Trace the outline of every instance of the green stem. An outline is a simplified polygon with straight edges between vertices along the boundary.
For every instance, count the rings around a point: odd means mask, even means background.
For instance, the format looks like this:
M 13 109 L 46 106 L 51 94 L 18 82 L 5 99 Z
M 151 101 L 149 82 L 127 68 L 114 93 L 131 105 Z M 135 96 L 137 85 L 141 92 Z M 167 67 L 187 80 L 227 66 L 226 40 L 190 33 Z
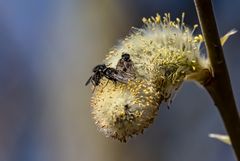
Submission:
M 211 96 L 220 113 L 227 131 L 231 140 L 233 148 L 238 159 L 240 161 L 240 120 L 236 105 L 235 103 L 231 85 L 230 80 L 223 53 L 223 50 L 220 41 L 216 23 L 213 11 L 211 0 L 194 0 L 201 27 L 205 41 L 208 54 L 211 64 L 213 72 L 213 77 L 209 83 L 205 85 L 205 87 Z

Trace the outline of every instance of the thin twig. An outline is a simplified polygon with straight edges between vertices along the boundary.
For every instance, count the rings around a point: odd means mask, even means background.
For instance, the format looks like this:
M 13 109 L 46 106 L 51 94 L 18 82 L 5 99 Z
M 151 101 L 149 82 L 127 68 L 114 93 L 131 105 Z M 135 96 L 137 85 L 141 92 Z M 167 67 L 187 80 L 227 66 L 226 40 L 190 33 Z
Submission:
M 213 73 L 213 77 L 209 83 L 205 86 L 212 98 L 220 113 L 227 131 L 229 135 L 238 160 L 240 161 L 240 120 L 236 105 L 234 99 L 229 76 L 228 71 L 226 66 L 222 48 L 219 37 L 216 23 L 213 11 L 211 0 L 194 0 L 198 15 L 201 27 L 205 41 L 208 54 L 212 67 Z

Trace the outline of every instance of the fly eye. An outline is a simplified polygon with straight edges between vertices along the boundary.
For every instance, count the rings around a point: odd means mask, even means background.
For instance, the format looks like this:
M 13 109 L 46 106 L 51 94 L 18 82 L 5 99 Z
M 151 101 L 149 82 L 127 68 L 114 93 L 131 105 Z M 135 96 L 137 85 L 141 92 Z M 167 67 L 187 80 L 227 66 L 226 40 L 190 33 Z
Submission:
M 126 61 L 128 61 L 130 59 L 130 55 L 126 53 L 122 55 L 122 58 Z
M 112 70 L 108 70 L 107 73 L 107 74 L 111 74 L 112 72 Z

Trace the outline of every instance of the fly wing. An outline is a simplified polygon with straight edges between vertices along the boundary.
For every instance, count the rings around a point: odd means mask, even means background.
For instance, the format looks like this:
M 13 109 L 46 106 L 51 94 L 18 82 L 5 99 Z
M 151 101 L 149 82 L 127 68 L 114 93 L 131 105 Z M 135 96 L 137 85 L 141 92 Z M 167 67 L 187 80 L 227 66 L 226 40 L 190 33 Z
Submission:
M 122 83 L 123 83 L 127 84 L 128 82 L 129 81 L 135 79 L 135 76 L 132 75 L 128 73 L 118 70 L 118 72 L 113 75 L 116 80 Z
M 126 73 L 127 73 L 135 77 L 135 73 L 136 73 L 134 65 L 132 61 L 128 62 L 126 65 L 126 70 L 127 68 Z
M 134 65 L 132 61 L 127 61 L 129 62 L 122 60 L 124 59 L 120 59 L 118 63 L 117 64 L 116 68 L 118 71 L 122 71 L 123 72 L 134 76 L 135 78 L 135 70 Z
M 117 64 L 116 67 L 116 69 L 120 71 L 124 71 L 124 68 L 126 68 L 125 65 L 125 61 L 122 59 L 120 59 Z
M 119 82 L 126 84 L 128 83 L 128 79 L 125 77 L 124 76 L 121 72 L 119 72 L 116 74 L 114 73 L 113 75 L 114 79 L 118 81 Z

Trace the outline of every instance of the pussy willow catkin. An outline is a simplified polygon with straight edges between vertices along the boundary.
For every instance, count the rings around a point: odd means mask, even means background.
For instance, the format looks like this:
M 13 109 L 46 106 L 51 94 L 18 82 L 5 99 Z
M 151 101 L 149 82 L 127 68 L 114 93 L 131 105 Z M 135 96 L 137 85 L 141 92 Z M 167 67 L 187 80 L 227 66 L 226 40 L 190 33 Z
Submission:
M 178 17 L 174 22 L 170 18 L 170 14 L 165 14 L 162 18 L 157 13 L 156 17 L 147 18 L 143 18 L 144 27 L 140 29 L 133 28 L 132 33 L 123 40 L 121 41 L 108 53 L 104 62 L 109 67 L 116 68 L 117 63 L 121 57 L 122 53 L 129 53 L 135 68 L 136 79 L 130 81 L 126 84 L 118 82 L 116 84 L 111 81 L 109 81 L 105 78 L 101 79 L 101 83 L 96 88 L 93 94 L 91 104 L 93 108 L 92 112 L 96 124 L 101 132 L 102 132 L 108 137 L 112 137 L 125 142 L 127 138 L 140 133 L 152 123 L 157 113 L 159 107 L 162 101 L 170 102 L 174 94 L 181 85 L 187 75 L 200 71 L 203 69 L 209 69 L 209 65 L 208 60 L 200 56 L 200 45 L 203 40 L 201 35 L 193 36 L 193 33 L 197 25 L 196 25 L 191 29 L 185 26 L 183 19 L 185 18 L 183 13 L 181 20 Z

